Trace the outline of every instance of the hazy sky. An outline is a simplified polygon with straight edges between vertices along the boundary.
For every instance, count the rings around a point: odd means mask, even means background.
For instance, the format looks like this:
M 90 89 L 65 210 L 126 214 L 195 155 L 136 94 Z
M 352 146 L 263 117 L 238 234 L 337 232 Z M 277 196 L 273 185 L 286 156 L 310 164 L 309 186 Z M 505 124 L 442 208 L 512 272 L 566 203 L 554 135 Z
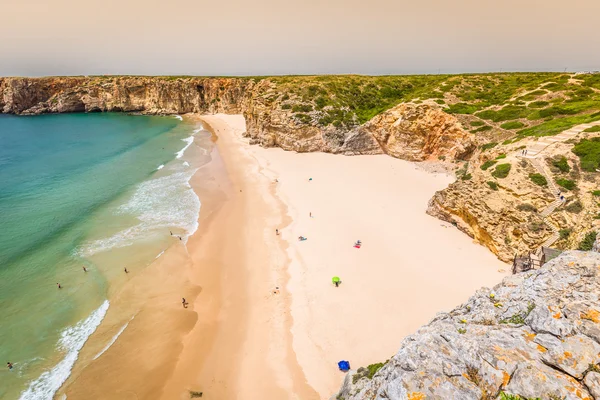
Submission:
M 165 0 L 0 0 L 0 75 L 142 74 L 149 75 L 254 75 L 332 73 L 388 74 L 515 70 L 577 70 L 600 69 L 600 0 L 320 0 Z

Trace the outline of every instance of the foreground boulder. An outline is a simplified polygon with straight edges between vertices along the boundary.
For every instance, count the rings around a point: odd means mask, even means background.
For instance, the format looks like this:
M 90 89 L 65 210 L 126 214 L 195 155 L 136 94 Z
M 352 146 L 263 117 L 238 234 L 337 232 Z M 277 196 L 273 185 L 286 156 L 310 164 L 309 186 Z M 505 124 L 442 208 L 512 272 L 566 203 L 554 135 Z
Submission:
M 348 373 L 341 389 L 334 399 L 411 399 L 517 399 L 521 398 L 560 399 L 600 399 L 600 253 L 569 251 L 548 263 L 541 269 L 507 277 L 493 289 L 482 288 L 465 303 L 448 313 L 440 313 L 431 322 L 403 340 L 398 353 L 382 365 L 374 365 Z

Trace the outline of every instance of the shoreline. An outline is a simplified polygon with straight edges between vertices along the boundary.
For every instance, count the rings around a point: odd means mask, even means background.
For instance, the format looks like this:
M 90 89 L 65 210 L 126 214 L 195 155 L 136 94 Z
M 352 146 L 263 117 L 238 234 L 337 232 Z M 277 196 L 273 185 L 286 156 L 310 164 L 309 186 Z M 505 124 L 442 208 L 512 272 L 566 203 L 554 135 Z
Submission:
M 68 381 L 56 395 L 67 394 L 67 398 L 130 399 L 133 395 L 147 399 L 188 399 L 192 390 L 214 398 L 281 398 L 314 399 L 327 398 L 336 391 L 344 378 L 335 365 L 339 359 L 350 359 L 354 368 L 383 361 L 393 355 L 400 340 L 431 319 L 438 312 L 464 300 L 478 288 L 501 281 L 496 267 L 503 265 L 488 251 L 446 224 L 425 214 L 426 202 L 438 186 L 451 178 L 433 174 L 414 164 L 386 156 L 346 156 L 317 153 L 301 154 L 252 146 L 241 136 L 243 116 L 187 114 L 186 118 L 201 122 L 214 141 L 210 162 L 199 168 L 189 182 L 202 203 L 196 232 L 188 238 L 187 246 L 172 245 L 111 300 L 111 310 L 93 337 L 103 336 L 102 345 L 85 345 L 80 354 L 80 360 L 91 360 L 125 323 L 130 323 L 100 358 L 82 367 L 78 360 Z M 458 258 L 442 267 L 433 255 L 425 255 L 425 268 L 415 266 L 415 259 L 400 251 L 395 240 L 403 241 L 412 253 L 416 244 L 394 230 L 395 223 L 402 227 L 402 218 L 408 218 L 411 229 L 435 231 L 442 251 L 458 243 L 460 250 L 452 257 L 467 256 L 471 261 Z M 395 217 L 369 208 L 368 219 L 355 211 L 363 209 L 351 192 L 364 189 L 365 203 L 420 211 L 423 215 Z M 413 179 L 417 196 L 407 199 L 402 190 L 385 186 L 398 179 Z M 140 307 L 134 319 L 119 320 L 114 316 L 125 315 L 118 305 L 132 302 Z M 329 281 L 332 274 L 342 276 L 343 284 L 336 290 Z M 345 247 L 359 237 L 366 246 L 359 250 Z M 303 244 L 294 239 L 304 233 L 311 239 Z M 476 266 L 477 260 L 489 260 L 491 266 Z M 181 296 L 189 301 L 188 309 L 181 308 Z M 378 335 L 377 344 L 367 339 Z M 403 265 L 403 272 L 396 268 L 398 262 Z M 408 201 L 403 207 L 393 203 Z M 316 217 L 308 219 L 309 209 Z M 317 178 L 309 184 L 307 176 Z M 422 186 L 419 180 L 430 181 Z

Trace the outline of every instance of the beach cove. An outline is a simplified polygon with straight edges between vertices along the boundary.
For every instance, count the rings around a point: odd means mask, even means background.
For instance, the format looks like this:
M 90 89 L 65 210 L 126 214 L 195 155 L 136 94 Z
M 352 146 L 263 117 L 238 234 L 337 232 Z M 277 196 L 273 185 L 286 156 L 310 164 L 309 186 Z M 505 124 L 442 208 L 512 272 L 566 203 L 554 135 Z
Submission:
M 338 360 L 348 359 L 354 367 L 384 361 L 396 352 L 400 340 L 441 311 L 465 300 L 474 290 L 500 282 L 505 264 L 450 225 L 424 214 L 428 199 L 453 179 L 445 174 L 430 174 L 410 163 L 385 156 L 346 157 L 319 153 L 300 154 L 252 146 L 241 136 L 245 129 L 243 116 L 214 115 L 198 117 L 215 136 L 217 153 L 203 171 L 213 177 L 214 187 L 204 189 L 199 231 L 189 240 L 186 273 L 197 294 L 187 310 L 182 310 L 173 293 L 168 313 L 189 319 L 192 329 L 180 334 L 180 341 L 159 364 L 154 354 L 136 350 L 149 347 L 138 337 L 122 335 L 120 352 L 100 370 L 111 369 L 115 376 L 127 376 L 108 386 L 114 398 L 130 398 L 126 393 L 135 392 L 140 398 L 187 399 L 193 392 L 211 398 L 286 398 L 309 399 L 328 398 L 338 387 L 344 375 L 336 369 Z M 117 360 L 131 356 L 136 360 L 125 371 Z M 139 370 L 150 363 L 156 368 L 142 378 Z M 105 382 L 97 382 L 98 395 L 108 388 Z M 330 278 L 340 276 L 343 284 L 336 288 Z M 84 384 L 89 396 L 92 376 Z M 363 241 L 360 250 L 352 247 L 356 240 Z M 198 191 L 199 178 L 190 182 Z M 299 243 L 299 235 L 308 239 Z M 213 198 L 215 188 L 220 194 Z
M 188 182 L 202 202 L 196 231 L 185 243 L 173 242 L 146 267 L 136 272 L 109 294 L 110 305 L 102 322 L 83 347 L 70 377 L 58 392 L 56 398 L 117 399 L 188 399 L 192 393 L 218 399 L 290 398 L 307 399 L 327 398 L 338 389 L 344 375 L 336 369 L 338 360 L 347 359 L 354 368 L 384 361 L 397 351 L 400 340 L 428 321 L 437 313 L 465 300 L 474 290 L 500 282 L 505 264 L 450 225 L 425 214 L 428 199 L 454 179 L 448 175 L 429 173 L 411 163 L 382 155 L 350 157 L 320 153 L 295 153 L 249 145 L 243 134 L 246 125 L 241 115 L 189 116 L 183 121 L 191 126 L 202 126 L 212 132 L 213 145 L 199 145 L 197 140 L 186 144 L 186 159 L 198 169 Z M 343 283 L 336 288 L 330 280 L 338 275 Z M 196 157 L 204 157 L 208 162 L 195 164 Z M 362 240 L 362 248 L 352 247 L 357 240 Z M 188 301 L 187 309 L 181 306 L 182 297 Z

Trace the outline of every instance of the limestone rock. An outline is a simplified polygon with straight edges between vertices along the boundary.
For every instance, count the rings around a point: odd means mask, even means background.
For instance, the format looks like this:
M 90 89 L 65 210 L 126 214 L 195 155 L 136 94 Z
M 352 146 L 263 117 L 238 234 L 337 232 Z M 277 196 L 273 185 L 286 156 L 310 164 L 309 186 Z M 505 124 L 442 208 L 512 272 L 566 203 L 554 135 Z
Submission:
M 600 254 L 592 252 L 568 251 L 540 269 L 508 277 L 492 289 L 481 289 L 465 303 L 448 313 L 440 313 L 431 322 L 403 340 L 399 351 L 371 378 L 352 379 L 352 372 L 346 377 L 340 391 L 332 399 L 356 400 L 361 399 L 499 399 L 502 392 L 529 398 L 554 399 L 600 399 L 600 374 L 595 372 L 600 361 L 600 338 L 588 336 L 589 326 L 600 327 Z

